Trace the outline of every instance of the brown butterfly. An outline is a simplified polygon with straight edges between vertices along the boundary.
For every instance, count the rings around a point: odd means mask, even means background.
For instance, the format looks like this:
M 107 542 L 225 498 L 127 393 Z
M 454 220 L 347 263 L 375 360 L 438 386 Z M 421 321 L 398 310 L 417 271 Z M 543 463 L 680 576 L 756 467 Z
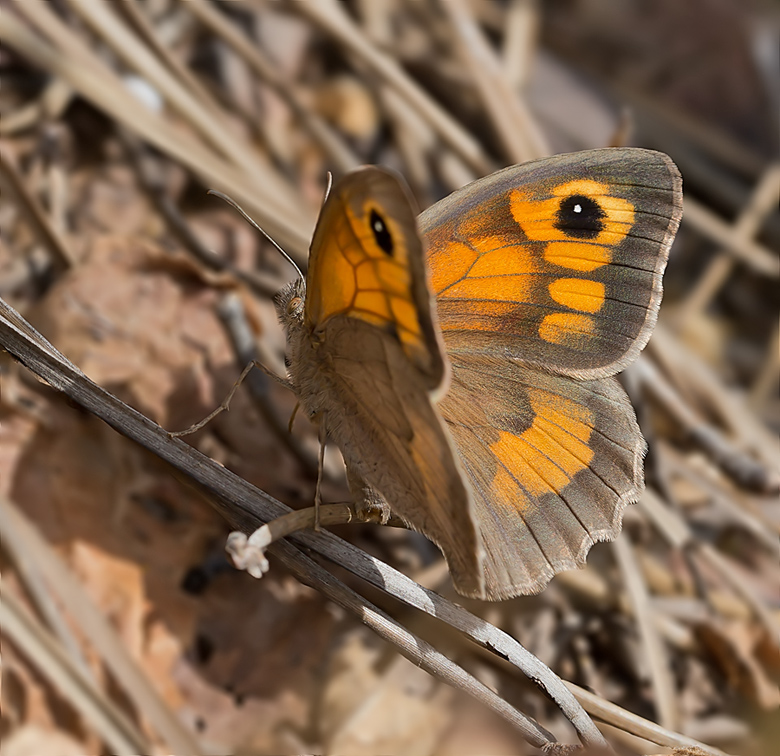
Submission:
M 604 149 L 558 156 L 508 168 L 457 191 L 416 218 L 408 191 L 394 173 L 374 167 L 358 169 L 335 184 L 322 209 L 311 244 L 308 277 L 291 283 L 277 297 L 277 309 L 287 332 L 290 382 L 308 416 L 342 449 L 352 492 L 360 506 L 394 513 L 435 542 L 445 555 L 457 591 L 467 596 L 495 600 L 538 591 L 558 572 L 582 565 L 592 543 L 617 537 L 626 504 L 636 501 L 642 489 L 644 443 L 626 395 L 612 376 L 637 357 L 652 332 L 660 302 L 662 274 L 682 212 L 681 178 L 668 156 L 642 149 Z

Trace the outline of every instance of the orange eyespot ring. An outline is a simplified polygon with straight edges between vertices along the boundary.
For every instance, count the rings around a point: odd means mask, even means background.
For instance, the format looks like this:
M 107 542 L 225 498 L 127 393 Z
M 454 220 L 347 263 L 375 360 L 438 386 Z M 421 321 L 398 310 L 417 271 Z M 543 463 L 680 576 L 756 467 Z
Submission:
M 303 301 L 301 297 L 296 296 L 290 299 L 287 306 L 287 310 L 288 314 L 294 313 L 301 306 Z

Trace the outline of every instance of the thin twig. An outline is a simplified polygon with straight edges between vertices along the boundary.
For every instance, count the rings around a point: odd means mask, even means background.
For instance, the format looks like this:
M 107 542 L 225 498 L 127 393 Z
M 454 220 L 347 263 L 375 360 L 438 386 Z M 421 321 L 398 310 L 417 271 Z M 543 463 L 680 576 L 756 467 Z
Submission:
M 164 430 L 90 381 L 0 298 L 0 344 L 16 358 L 49 383 L 124 435 L 149 449 L 186 474 L 203 489 L 212 493 L 208 500 L 234 527 L 250 534 L 258 525 L 291 510 L 182 442 L 169 438 Z M 551 671 L 509 635 L 435 593 L 426 590 L 386 564 L 326 531 L 315 533 L 306 531 L 291 536 L 291 540 L 316 551 L 394 597 L 454 627 L 479 645 L 499 655 L 544 689 L 571 722 L 584 744 L 595 747 L 606 747 L 605 741 L 568 689 Z M 639 728 L 639 734 L 660 732 L 658 744 L 697 745 L 709 753 L 721 752 L 637 718 L 601 699 L 585 697 L 591 709 L 608 708 L 626 729 Z M 295 561 L 296 548 L 286 541 L 279 541 L 274 548 L 285 554 L 289 564 Z M 339 584 L 330 573 L 325 573 L 327 585 Z M 308 563 L 302 561 L 297 568 L 299 575 L 307 569 Z
M 728 517 L 729 521 L 743 528 L 780 562 L 780 543 L 778 539 L 780 532 L 780 525 L 771 521 L 761 510 L 752 504 L 751 497 L 738 490 L 729 491 L 689 464 L 680 452 L 667 443 L 660 443 L 654 451 L 659 457 L 659 463 L 663 468 L 667 468 L 670 475 L 675 475 L 689 481 L 709 496 L 714 506 L 718 508 Z
M 713 370 L 693 351 L 685 348 L 675 336 L 662 324 L 658 324 L 648 345 L 648 351 L 673 379 L 676 386 L 682 392 L 687 391 L 708 408 L 736 439 L 740 447 L 751 450 L 769 471 L 780 470 L 780 446 L 776 435 L 770 432 L 754 415 L 744 401 L 744 397 L 735 390 L 726 386 L 715 374 Z M 771 488 L 771 472 L 766 487 Z
M 529 81 L 533 58 L 538 44 L 538 36 L 540 21 L 540 10 L 535 0 L 511 0 L 507 12 L 502 49 L 502 65 L 507 82 L 510 88 L 515 91 L 522 90 Z
M 702 543 L 695 538 L 686 522 L 659 497 L 647 489 L 639 503 L 639 507 L 647 514 L 650 520 L 660 533 L 673 547 L 684 550 L 705 560 L 726 582 L 732 589 L 751 609 L 766 630 L 770 638 L 780 638 L 780 626 L 764 603 L 746 582 L 740 579 L 725 559 L 708 544 Z
M 518 93 L 510 87 L 495 52 L 490 46 L 476 23 L 469 5 L 462 0 L 446 0 L 439 5 L 449 21 L 458 53 L 472 79 L 478 95 L 503 145 L 504 153 L 511 163 L 521 163 L 549 154 L 549 149 L 532 115 Z
M 637 360 L 635 367 L 635 374 L 640 377 L 645 391 L 660 403 L 690 437 L 724 473 L 746 488 L 766 493 L 774 493 L 780 490 L 780 478 L 776 472 L 767 468 L 734 446 L 718 429 L 699 418 L 696 414 L 683 400 L 670 383 L 648 358 Z
M 253 69 L 286 103 L 312 138 L 323 150 L 339 171 L 346 172 L 360 165 L 362 161 L 337 133 L 316 113 L 307 104 L 292 85 L 273 65 L 258 48 L 239 31 L 228 19 L 206 0 L 189 0 L 182 5 L 211 31 L 224 39 L 232 51 L 241 56 Z
M 259 176 L 250 176 L 222 158 L 188 132 L 176 127 L 161 115 L 139 105 L 119 78 L 95 55 L 89 52 L 68 27 L 43 3 L 21 3 L 13 7 L 25 14 L 55 42 L 56 47 L 23 23 L 11 12 L 0 13 L 0 40 L 39 67 L 63 78 L 81 95 L 122 124 L 133 130 L 145 140 L 188 168 L 207 185 L 229 192 L 300 262 L 306 258 L 311 234 L 304 229 L 313 227 L 313 217 L 307 215 L 299 202 L 284 203 L 285 192 L 277 193 L 277 173 L 271 170 Z
M 527 742 L 537 747 L 554 743 L 555 739 L 545 728 L 524 715 L 421 638 L 409 632 L 386 613 L 349 588 L 309 557 L 299 551 L 289 541 L 283 540 L 273 544 L 270 550 L 304 584 L 314 587 L 340 606 L 348 610 L 386 641 L 391 642 L 404 657 L 438 679 L 456 688 L 463 690 L 494 711 L 516 728 Z M 583 738 L 584 743 L 602 749 L 609 749 L 600 733 L 588 744 L 589 738 Z
M 187 91 L 201 101 L 201 105 L 213 113 L 219 113 L 219 121 L 225 123 L 228 119 L 228 115 L 222 112 L 222 107 L 209 91 L 184 63 L 172 52 L 171 48 L 160 40 L 157 30 L 148 16 L 146 6 L 138 0 L 124 0 L 119 7 L 120 11 L 125 14 L 145 43 L 175 76 L 179 78 Z
M 762 365 L 755 378 L 750 390 L 749 405 L 755 409 L 759 408 L 767 402 L 770 397 L 774 395 L 780 382 L 780 336 L 780 324 L 776 321 L 767 340 L 766 356 Z
M 39 96 L 13 111 L 4 113 L 0 125 L 0 136 L 8 136 L 15 135 L 46 121 L 54 121 L 62 115 L 72 101 L 73 95 L 73 90 L 66 82 L 60 79 L 52 79 L 46 86 Z
M 213 109 L 205 106 L 155 55 L 114 12 L 112 5 L 101 0 L 68 0 L 69 3 L 123 61 L 153 86 L 211 145 L 216 151 L 226 158 L 243 173 L 249 176 L 263 175 L 268 177 L 268 181 L 273 183 L 276 203 L 282 207 L 295 207 L 294 189 L 281 177 L 277 175 L 268 161 L 235 134 L 229 121 L 221 116 L 221 108 Z
M 653 132 L 662 130 L 672 130 L 691 142 L 714 158 L 741 174 L 760 175 L 766 164 L 764 156 L 747 141 L 741 140 L 720 129 L 709 120 L 697 116 L 692 109 L 674 107 L 660 96 L 648 94 L 648 90 L 643 91 L 638 87 L 619 82 L 621 77 L 616 77 L 617 83 L 611 88 L 618 100 L 629 105 L 635 110 L 642 121 L 647 120 L 651 122 Z
M 780 263 L 777 256 L 762 244 L 746 237 L 710 209 L 690 197 L 686 197 L 684 203 L 683 226 L 695 228 L 701 234 L 720 245 L 726 253 L 732 255 L 734 259 L 747 265 L 752 271 L 771 278 L 780 278 Z
M 160 213 L 177 239 L 198 261 L 214 271 L 228 272 L 258 294 L 266 298 L 272 298 L 281 287 L 282 282 L 277 283 L 260 277 L 257 273 L 240 269 L 205 246 L 192 229 L 191 225 L 183 216 L 171 197 L 164 184 L 160 162 L 143 144 L 140 140 L 124 128 L 120 128 L 118 134 L 127 151 L 130 164 L 134 169 L 142 187 L 150 198 L 152 207 Z
M 746 242 L 753 240 L 768 214 L 776 209 L 780 190 L 780 164 L 774 164 L 766 169 L 733 225 L 734 239 L 740 239 Z M 738 259 L 722 249 L 700 276 L 697 282 L 681 304 L 675 319 L 679 330 L 685 330 L 686 324 L 696 321 L 696 316 L 705 309 L 728 279 Z
M 687 748 L 698 749 L 711 756 L 726 756 L 725 752 L 711 746 L 704 745 L 693 738 L 669 730 L 622 708 L 570 682 L 565 682 L 567 686 L 592 715 L 605 722 L 658 745 L 673 748 L 681 748 L 684 753 Z
M 63 597 L 56 582 L 52 587 L 48 582 L 45 567 L 48 553 L 51 549 L 43 538 L 38 537 L 32 526 L 9 500 L 0 494 L 0 538 L 2 538 L 3 548 L 13 562 L 16 571 L 37 610 L 72 662 L 87 679 L 95 682 L 93 671 L 89 667 L 75 636 L 66 621 L 62 609 L 55 596 Z

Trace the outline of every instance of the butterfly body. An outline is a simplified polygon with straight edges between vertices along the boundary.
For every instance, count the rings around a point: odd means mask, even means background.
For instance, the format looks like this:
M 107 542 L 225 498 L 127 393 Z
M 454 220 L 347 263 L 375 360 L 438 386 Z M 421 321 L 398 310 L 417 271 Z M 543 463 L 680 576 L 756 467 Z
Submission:
M 661 276 L 681 212 L 680 174 L 664 154 L 627 148 L 576 153 L 509 168 L 465 187 L 423 213 L 416 224 L 406 192 L 393 175 L 375 168 L 360 169 L 338 182 L 323 208 L 312 243 L 308 283 L 297 282 L 283 292 L 277 306 L 287 331 L 291 381 L 304 409 L 341 448 L 356 497 L 384 503 L 441 547 L 459 593 L 494 600 L 540 590 L 556 572 L 582 565 L 593 542 L 617 537 L 624 508 L 641 494 L 644 443 L 624 391 L 612 376 L 632 360 L 649 338 L 661 297 Z M 433 308 L 425 279 L 437 300 Z
M 370 173 L 353 173 L 337 184 L 325 205 L 312 244 L 308 282 L 294 281 L 277 297 L 277 309 L 287 333 L 290 382 L 306 414 L 342 449 L 351 489 L 369 509 L 390 507 L 411 526 L 430 536 L 447 553 L 450 570 L 472 594 L 483 592 L 481 541 L 472 515 L 471 493 L 464 478 L 448 433 L 432 402 L 432 395 L 448 381 L 439 338 L 431 319 L 431 308 L 424 275 L 422 250 L 409 200 L 394 176 L 378 169 L 366 169 Z M 358 302 L 365 317 L 354 316 L 355 291 L 337 298 L 315 300 L 307 290 L 329 266 L 321 258 L 331 256 L 330 265 L 343 265 L 343 248 L 358 244 L 361 235 L 385 219 L 393 231 L 382 228 L 375 233 L 382 244 L 388 232 L 396 242 L 395 258 L 381 249 L 374 262 L 362 260 L 347 272 L 356 278 L 372 278 L 358 271 L 362 262 L 372 269 L 377 289 L 368 289 L 372 295 L 387 285 L 392 294 Z M 365 201 L 350 184 L 350 179 L 371 185 Z M 379 211 L 371 205 L 384 191 L 389 193 Z M 384 208 L 398 199 L 392 221 Z M 368 237 L 361 244 L 379 248 Z M 381 321 L 385 313 L 398 319 Z M 355 205 L 350 218 L 346 204 Z M 398 269 L 412 273 L 402 277 Z

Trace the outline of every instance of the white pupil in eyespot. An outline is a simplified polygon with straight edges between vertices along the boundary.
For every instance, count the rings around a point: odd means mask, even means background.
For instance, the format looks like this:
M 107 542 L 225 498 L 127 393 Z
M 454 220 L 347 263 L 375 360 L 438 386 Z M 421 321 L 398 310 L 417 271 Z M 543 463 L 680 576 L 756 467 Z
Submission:
M 383 225 L 381 221 L 381 220 L 376 219 L 374 223 L 374 230 L 377 232 L 381 232 L 383 229 Z
M 582 207 L 580 204 L 576 204 L 573 209 L 573 212 L 577 213 L 581 213 L 582 211 Z

